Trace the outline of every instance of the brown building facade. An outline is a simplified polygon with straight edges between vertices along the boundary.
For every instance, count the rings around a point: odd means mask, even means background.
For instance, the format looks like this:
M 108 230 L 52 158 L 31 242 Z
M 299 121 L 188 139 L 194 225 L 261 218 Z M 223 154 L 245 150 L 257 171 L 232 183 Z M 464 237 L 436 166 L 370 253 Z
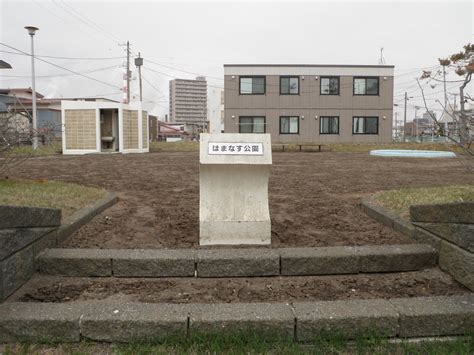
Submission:
M 224 65 L 225 84 L 225 101 L 224 120 L 226 133 L 270 133 L 274 142 L 390 142 L 392 138 L 392 128 L 394 77 L 394 66 L 381 65 Z

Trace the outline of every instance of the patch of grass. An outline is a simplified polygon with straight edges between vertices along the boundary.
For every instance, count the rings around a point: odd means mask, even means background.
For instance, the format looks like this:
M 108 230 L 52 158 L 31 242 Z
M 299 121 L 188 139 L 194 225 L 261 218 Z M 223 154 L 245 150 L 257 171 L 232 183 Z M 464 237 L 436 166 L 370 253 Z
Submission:
M 41 145 L 35 150 L 33 150 L 32 146 L 28 145 L 20 146 L 14 148 L 11 155 L 20 157 L 21 156 L 29 157 L 44 156 L 54 155 L 61 154 L 62 150 L 62 146 L 61 143 L 50 143 L 52 144 Z
M 329 150 L 335 152 L 368 152 L 374 149 L 404 149 L 427 150 L 434 150 L 447 151 L 462 152 L 462 149 L 455 145 L 443 143 L 378 143 L 374 144 L 358 143 L 340 143 L 342 144 L 331 143 L 325 144 L 323 143 L 323 150 Z M 199 151 L 199 142 L 150 142 L 150 152 L 178 152 Z M 299 148 L 296 143 L 292 144 L 285 144 L 285 151 L 299 151 Z M 281 151 L 280 143 L 274 142 L 273 152 Z M 306 150 L 317 150 L 317 147 L 308 147 L 303 148 Z
M 150 142 L 150 152 L 185 152 L 192 151 L 199 152 L 199 142 L 183 142 L 185 141 L 177 142 L 163 142 Z
M 385 191 L 374 194 L 374 200 L 386 208 L 393 211 L 403 217 L 409 218 L 409 205 L 439 203 L 446 203 L 460 201 L 474 201 L 474 185 L 456 185 L 452 186 L 415 188 L 406 188 L 397 190 Z
M 50 181 L 46 180 L 24 180 L 0 179 L 0 204 L 8 205 L 58 208 L 62 209 L 62 215 L 65 217 L 105 196 L 106 190 L 67 183 Z
M 113 344 L 86 342 L 71 344 L 12 344 L 0 346 L 0 351 L 6 355 L 15 354 L 110 354 L 130 355 L 151 354 L 300 354 L 401 354 L 421 355 L 429 354 L 439 355 L 443 354 L 464 355 L 471 355 L 474 350 L 474 336 L 470 336 L 445 339 L 412 341 L 404 340 L 395 343 L 386 339 L 370 337 L 359 338 L 349 341 L 342 338 L 322 337 L 314 343 L 308 344 L 297 343 L 289 340 L 279 340 L 269 341 L 256 335 L 250 336 L 237 335 L 233 336 L 215 334 L 187 339 L 176 339 L 160 343 L 145 343 Z
M 455 145 L 442 143 L 388 143 L 366 144 L 363 143 L 359 144 L 337 144 L 328 144 L 328 148 L 332 151 L 339 152 L 368 152 L 375 149 L 399 149 L 422 150 L 432 150 L 447 151 L 462 152 L 461 148 Z

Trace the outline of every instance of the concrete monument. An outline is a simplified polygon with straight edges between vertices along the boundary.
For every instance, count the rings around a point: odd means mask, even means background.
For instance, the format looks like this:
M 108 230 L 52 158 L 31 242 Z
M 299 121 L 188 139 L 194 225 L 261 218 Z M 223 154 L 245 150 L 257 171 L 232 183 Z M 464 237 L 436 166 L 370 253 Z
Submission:
M 270 134 L 202 134 L 200 146 L 200 245 L 230 244 L 271 244 L 271 228 L 268 199 L 268 181 L 272 162 L 271 141 Z

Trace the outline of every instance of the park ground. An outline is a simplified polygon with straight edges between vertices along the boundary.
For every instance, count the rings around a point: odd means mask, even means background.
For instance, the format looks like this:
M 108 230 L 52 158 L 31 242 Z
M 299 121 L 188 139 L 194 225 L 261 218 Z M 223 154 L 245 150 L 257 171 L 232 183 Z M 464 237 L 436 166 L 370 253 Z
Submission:
M 269 200 L 272 225 L 272 247 L 400 244 L 413 243 L 411 239 L 377 222 L 366 215 L 359 206 L 362 198 L 378 191 L 414 187 L 461 185 L 474 185 L 474 176 L 456 159 L 419 159 L 372 157 L 366 152 L 279 153 L 274 152 L 269 185 Z M 70 182 L 117 192 L 120 201 L 73 234 L 62 246 L 71 248 L 197 248 L 199 244 L 199 157 L 196 151 L 183 152 L 160 152 L 144 154 L 68 156 L 56 155 L 33 158 L 18 167 L 10 174 L 12 179 L 21 178 Z
M 361 199 L 377 192 L 402 188 L 441 187 L 456 185 L 474 185 L 474 176 L 456 159 L 413 159 L 370 157 L 366 151 L 333 151 L 320 153 L 274 152 L 269 185 L 269 199 L 272 222 L 272 247 L 395 244 L 414 243 L 411 239 L 375 221 L 363 213 L 360 207 Z M 161 151 L 147 154 L 129 155 L 47 156 L 30 159 L 10 173 L 10 180 L 25 179 L 74 183 L 119 193 L 119 202 L 99 215 L 72 235 L 62 246 L 70 248 L 199 248 L 199 156 L 195 149 L 187 151 Z M 284 278 L 158 279 L 137 279 L 67 278 L 37 275 L 9 300 L 41 302 L 71 302 L 89 300 L 102 300 L 179 303 L 250 302 L 275 302 L 299 300 L 326 300 L 360 298 L 382 298 L 464 294 L 469 291 L 437 268 L 389 274 L 372 274 Z M 334 337 L 317 339 L 310 345 L 287 342 L 265 342 L 257 338 L 236 336 L 231 339 L 205 338 L 172 341 L 165 344 L 98 344 L 92 343 L 47 345 L 33 344 L 17 344 L 0 346 L 0 353 L 29 353 L 52 354 L 75 353 L 93 354 L 198 353 L 317 353 L 470 354 L 473 348 L 473 336 L 445 342 L 393 344 L 376 337 L 363 338 L 350 342 Z

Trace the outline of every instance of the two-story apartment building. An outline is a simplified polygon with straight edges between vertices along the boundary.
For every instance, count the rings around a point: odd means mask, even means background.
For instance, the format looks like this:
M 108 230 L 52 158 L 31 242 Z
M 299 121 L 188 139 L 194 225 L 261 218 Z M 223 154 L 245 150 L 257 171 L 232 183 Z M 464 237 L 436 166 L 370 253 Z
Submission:
M 394 65 L 279 65 L 227 64 L 224 68 L 225 111 L 224 116 L 226 133 L 270 133 L 274 142 L 391 142 L 392 136 Z

